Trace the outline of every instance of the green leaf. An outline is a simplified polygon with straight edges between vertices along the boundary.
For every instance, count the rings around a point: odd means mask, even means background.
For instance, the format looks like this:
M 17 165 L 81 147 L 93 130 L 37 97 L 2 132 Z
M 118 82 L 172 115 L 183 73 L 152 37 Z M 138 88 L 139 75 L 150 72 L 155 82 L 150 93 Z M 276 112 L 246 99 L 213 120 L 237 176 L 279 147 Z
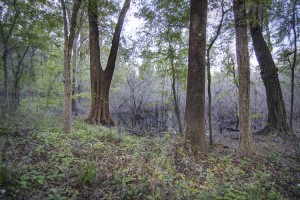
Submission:
M 44 180 L 42 179 L 38 179 L 37 182 L 41 185 L 45 184 L 44 183 Z

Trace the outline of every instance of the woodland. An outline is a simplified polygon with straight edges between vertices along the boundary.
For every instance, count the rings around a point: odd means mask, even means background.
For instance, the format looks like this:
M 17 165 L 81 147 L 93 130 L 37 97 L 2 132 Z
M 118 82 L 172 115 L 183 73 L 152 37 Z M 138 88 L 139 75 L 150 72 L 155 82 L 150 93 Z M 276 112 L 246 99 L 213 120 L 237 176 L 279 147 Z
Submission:
M 299 52 L 300 20 L 300 0 L 65 0 L 0 0 L 0 199 L 45 199 L 49 200 L 68 199 L 198 199 L 257 200 L 300 199 L 300 56 Z

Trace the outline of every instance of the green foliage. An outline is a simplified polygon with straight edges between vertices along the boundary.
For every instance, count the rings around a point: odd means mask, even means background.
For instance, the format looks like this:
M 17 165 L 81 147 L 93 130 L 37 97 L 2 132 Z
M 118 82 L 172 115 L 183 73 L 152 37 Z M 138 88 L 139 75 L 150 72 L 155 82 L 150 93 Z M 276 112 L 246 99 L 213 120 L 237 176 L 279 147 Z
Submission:
M 228 191 L 227 189 L 224 195 L 224 199 L 229 200 L 247 200 L 247 193 L 245 192 L 240 191 L 233 188 L 229 188 Z
M 11 113 L 7 113 L 5 120 L 4 119 L 0 119 L 0 135 L 7 135 L 5 134 L 20 136 L 26 135 L 36 131 L 44 129 L 45 127 L 48 128 L 52 127 L 53 129 L 57 128 L 58 119 L 52 116 L 52 114 L 46 114 L 42 112 L 37 111 L 32 107 L 25 103 L 25 104 L 27 108 L 23 107 L 19 107 L 18 109 Z
M 16 1 L 9 1 L 5 0 L 1 2 L 0 11 L 1 15 L 0 24 L 1 22 L 0 30 L 0 42 L 2 47 L 5 47 L 7 55 L 8 82 L 9 82 L 8 88 L 9 92 L 16 96 L 21 90 L 33 92 L 36 88 L 34 86 L 36 81 L 40 74 L 35 74 L 39 69 L 39 56 L 44 56 L 55 49 L 55 47 L 58 43 L 55 38 L 61 30 L 59 30 L 62 24 L 60 14 L 58 10 L 57 4 L 39 2 L 35 1 L 24 1 L 20 0 Z M 37 91 L 38 94 L 41 91 Z
M 79 168 L 79 176 L 78 174 L 79 183 L 84 186 L 92 182 L 93 178 L 95 178 L 96 169 L 95 166 L 95 162 L 93 161 L 89 162 L 86 162 L 81 164 Z
M 0 188 L 3 184 L 4 185 L 5 182 L 8 178 L 8 171 L 6 167 L 0 162 Z
M 155 68 L 160 76 L 167 76 L 171 78 L 174 78 L 183 85 L 183 88 L 186 88 L 185 84 L 187 75 L 187 57 L 188 51 L 186 42 L 187 40 L 187 32 L 186 32 L 189 22 L 189 11 L 188 4 L 181 1 L 155 1 L 149 2 L 144 2 L 139 16 L 147 21 L 145 30 L 143 35 L 147 41 L 147 46 L 143 45 L 143 49 L 142 56 L 150 61 L 143 64 L 142 68 L 150 67 Z
M 269 156 L 268 154 L 267 157 L 268 162 L 274 165 L 278 165 L 280 161 L 280 157 L 279 157 L 278 153 L 274 152 L 270 152 Z
M 47 200 L 64 200 L 71 199 L 75 199 L 75 196 L 73 196 L 73 198 L 66 197 L 62 196 L 61 192 L 62 193 L 59 189 L 53 188 L 51 189 L 50 190 L 51 193 L 48 194 Z
M 25 199 L 30 199 L 39 195 L 48 199 L 89 199 L 93 198 L 104 199 L 244 199 L 282 199 L 282 195 L 278 189 L 277 179 L 291 181 L 288 172 L 276 167 L 280 173 L 275 175 L 271 169 L 279 165 L 270 165 L 274 162 L 266 159 L 266 162 L 258 161 L 252 159 L 238 157 L 232 153 L 224 154 L 217 152 L 211 153 L 204 157 L 195 156 L 186 151 L 182 144 L 182 138 L 167 133 L 164 137 L 139 137 L 127 135 L 116 136 L 114 130 L 103 127 L 86 124 L 81 118 L 74 121 L 74 130 L 69 134 L 65 134 L 60 130 L 59 123 L 51 116 L 45 115 L 41 123 L 35 123 L 27 134 L 6 133 L 0 136 L 0 147 L 3 151 L 2 160 L 6 160 L 5 164 L 1 164 L 1 169 L 6 169 L 2 177 L 7 177 L 9 171 L 9 181 L 4 186 L 12 197 L 17 198 L 21 193 Z M 36 120 L 41 116 L 35 113 L 30 116 L 30 120 Z
M 83 93 L 73 95 L 72 97 L 73 99 L 77 99 L 77 100 L 82 98 L 86 99 L 90 99 L 91 98 L 91 94 L 87 92 L 81 92 Z

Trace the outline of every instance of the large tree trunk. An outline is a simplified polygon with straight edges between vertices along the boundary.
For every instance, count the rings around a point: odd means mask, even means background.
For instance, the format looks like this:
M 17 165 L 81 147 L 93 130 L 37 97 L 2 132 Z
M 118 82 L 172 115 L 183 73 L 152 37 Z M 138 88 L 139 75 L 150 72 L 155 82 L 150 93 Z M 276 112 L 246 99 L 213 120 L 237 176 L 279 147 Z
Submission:
M 118 20 L 113 37 L 109 56 L 106 68 L 107 69 L 103 70 L 100 61 L 99 31 L 98 28 L 98 16 L 97 12 L 98 9 L 97 2 L 90 0 L 88 8 L 89 24 L 90 55 L 90 65 L 91 87 L 91 109 L 86 121 L 90 123 L 102 124 L 103 125 L 114 126 L 114 123 L 110 115 L 109 106 L 109 91 L 114 70 L 119 46 L 121 32 L 125 17 L 130 5 L 131 0 L 126 0 L 124 4 L 120 14 Z
M 206 34 L 207 14 L 207 10 L 208 4 L 207 0 L 190 0 L 190 7 L 191 8 L 190 15 L 190 26 L 189 41 L 188 64 L 188 69 L 187 92 L 186 102 L 185 131 L 185 141 L 186 145 L 190 145 L 194 147 L 198 148 L 203 152 L 207 151 L 207 147 L 205 139 L 205 74 L 206 62 L 205 58 L 206 44 Z
M 250 155 L 252 152 L 252 134 L 250 128 L 250 74 L 248 45 L 247 28 L 246 13 L 245 4 L 245 0 L 234 0 L 233 6 L 234 10 L 235 25 L 236 37 L 236 51 L 238 67 L 239 91 L 239 131 L 240 129 L 239 145 L 241 152 L 246 155 Z
M 72 129 L 71 120 L 72 98 L 72 89 L 71 74 L 71 70 L 70 66 L 71 64 L 71 54 L 73 46 L 73 44 L 75 36 L 75 30 L 77 22 L 77 14 L 81 4 L 81 0 L 78 0 L 74 2 L 71 19 L 70 20 L 70 24 L 68 23 L 67 16 L 67 11 L 64 0 L 61 0 L 61 3 L 63 11 L 64 33 L 64 75 L 63 73 L 64 79 L 64 102 L 63 123 L 63 130 L 65 133 L 69 133 Z
M 263 15 L 263 7 L 260 5 L 253 5 L 250 11 L 251 21 L 251 25 L 250 30 L 256 57 L 260 67 L 261 71 L 261 77 L 262 77 L 266 92 L 268 109 L 268 119 L 266 128 L 263 130 L 270 130 L 274 129 L 280 131 L 284 131 L 288 129 L 286 121 L 286 112 L 283 98 L 280 84 L 277 72 L 277 69 L 273 60 L 271 53 L 265 40 L 264 39 L 262 31 Z
M 89 1 L 89 5 L 88 9 L 89 15 L 89 29 L 90 51 L 90 65 L 91 87 L 91 109 L 89 114 L 86 120 L 90 123 L 93 123 L 105 125 L 115 125 L 110 115 L 109 108 L 109 87 L 107 88 L 105 81 L 105 75 L 101 65 L 100 58 L 99 34 L 98 25 L 98 19 L 96 2 Z

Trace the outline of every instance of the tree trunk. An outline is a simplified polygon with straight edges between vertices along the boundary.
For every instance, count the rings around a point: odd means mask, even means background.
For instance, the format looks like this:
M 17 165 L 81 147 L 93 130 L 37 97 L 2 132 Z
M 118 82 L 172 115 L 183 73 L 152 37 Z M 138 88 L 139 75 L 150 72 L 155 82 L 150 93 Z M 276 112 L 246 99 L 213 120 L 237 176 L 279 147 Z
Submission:
M 239 146 L 242 153 L 246 155 L 252 155 L 252 134 L 250 128 L 250 74 L 248 45 L 247 28 L 246 14 L 245 5 L 245 0 L 234 0 L 233 6 L 234 12 L 235 23 L 236 39 L 236 51 L 238 67 L 239 91 L 239 127 L 240 133 L 239 142 Z
M 20 98 L 20 89 L 19 78 L 15 77 L 15 80 L 13 82 L 12 97 L 12 101 L 13 109 L 16 109 L 19 104 Z
M 185 131 L 185 141 L 186 145 L 190 145 L 199 149 L 200 151 L 205 152 L 207 151 L 207 147 L 205 139 L 205 74 L 206 62 L 205 58 L 206 44 L 206 34 L 207 14 L 207 10 L 208 4 L 207 0 L 190 0 L 190 24 L 189 41 L 188 64 L 188 69 L 187 92 L 186 102 Z
M 213 139 L 212 122 L 212 111 L 211 104 L 212 100 L 211 89 L 211 75 L 210 68 L 211 70 L 210 61 L 210 51 L 208 47 L 207 52 L 207 81 L 208 87 L 207 85 L 208 97 L 208 116 L 209 134 L 209 143 L 210 147 L 213 147 Z
M 293 129 L 293 121 L 294 103 L 294 88 L 295 82 L 294 84 L 295 73 L 294 75 L 296 65 L 297 57 L 297 40 L 296 23 L 296 11 L 297 7 L 296 6 L 297 0 L 294 0 L 293 5 L 292 23 L 293 37 L 294 53 L 293 51 L 294 56 L 293 59 L 293 63 L 291 67 L 291 90 L 290 107 L 290 115 L 289 124 L 292 131 Z
M 274 129 L 280 131 L 284 131 L 288 129 L 286 121 L 286 112 L 283 98 L 280 84 L 277 72 L 277 69 L 273 60 L 271 53 L 265 40 L 264 39 L 262 31 L 263 15 L 263 7 L 260 5 L 253 5 L 250 11 L 250 15 L 252 20 L 250 30 L 256 57 L 260 67 L 261 71 L 261 76 L 265 87 L 267 99 L 268 111 L 268 117 L 267 126 L 264 130 L 270 130 Z
M 8 52 L 7 47 L 8 46 L 4 45 L 4 49 L 2 59 L 3 57 L 4 73 L 4 107 L 3 105 L 4 109 L 4 112 L 7 112 L 9 109 L 9 102 L 8 85 L 8 73 L 7 58 Z
M 292 131 L 293 129 L 293 117 L 294 101 L 294 76 L 295 78 L 294 71 L 295 71 L 294 68 L 291 68 L 291 89 L 290 93 L 291 91 L 290 96 L 290 111 L 289 124 Z
M 24 66 L 23 62 L 29 50 L 29 45 L 28 45 L 23 53 L 23 55 L 18 54 L 18 61 L 16 66 L 15 67 L 12 63 L 12 70 L 14 78 L 13 81 L 12 98 L 13 109 L 17 110 L 15 109 L 18 107 L 20 100 L 20 93 L 21 89 L 20 84 L 21 78 L 23 74 L 25 66 Z M 13 64 L 13 60 L 10 53 L 11 64 L 12 62 Z
M 97 2 L 90 0 L 88 5 L 89 27 L 90 51 L 90 65 L 91 87 L 91 109 L 86 121 L 90 123 L 102 124 L 103 125 L 114 126 L 114 123 L 110 115 L 109 106 L 109 91 L 114 70 L 119 46 L 121 32 L 125 17 L 130 5 L 131 0 L 126 0 L 124 4 L 120 14 L 118 20 L 113 37 L 109 56 L 106 68 L 107 69 L 103 70 L 100 61 L 99 31 L 98 28 L 98 9 Z
M 74 98 L 74 95 L 78 94 L 78 77 L 79 53 L 79 49 L 78 45 L 80 37 L 80 32 L 78 32 L 74 41 L 73 56 L 73 71 L 72 88 L 72 113 L 74 113 L 76 117 L 78 114 L 78 102 L 77 98 Z
M 3 112 L 5 113 L 9 111 L 9 97 L 8 86 L 9 88 L 8 79 L 8 69 L 7 62 L 9 51 L 9 43 L 11 36 L 12 38 L 12 33 L 15 28 L 17 21 L 17 20 L 19 17 L 19 11 L 17 5 L 16 0 L 14 0 L 12 3 L 14 8 L 13 17 L 11 25 L 8 27 L 8 31 L 5 35 L 4 28 L 2 18 L 0 18 L 0 33 L 2 41 L 3 47 L 4 45 L 2 60 L 3 58 L 4 74 L 4 106 Z M 1 14 L 2 16 L 2 9 L 4 8 L 0 8 Z
M 208 85 L 207 89 L 208 93 L 208 114 L 209 132 L 209 143 L 212 148 L 213 144 L 213 140 L 212 121 L 212 117 L 211 98 L 211 76 L 210 68 L 211 70 L 210 59 L 210 51 L 218 37 L 219 37 L 223 23 L 224 18 L 226 14 L 229 10 L 225 11 L 224 8 L 224 0 L 222 0 L 221 3 L 222 9 L 222 13 L 220 22 L 217 28 L 217 31 L 215 35 L 212 39 L 207 49 L 207 55 L 206 53 L 207 59 L 207 64 L 206 62 L 207 68 L 207 79 Z
M 109 110 L 109 98 L 108 94 L 109 88 L 106 88 L 105 75 L 101 65 L 100 58 L 99 34 L 98 25 L 97 7 L 95 2 L 89 1 L 89 5 L 88 9 L 89 15 L 89 29 L 90 51 L 90 64 L 91 86 L 91 109 L 89 114 L 86 120 L 90 123 L 93 123 L 105 125 L 114 125 L 113 121 L 111 118 Z
M 179 133 L 182 133 L 182 126 L 180 113 L 179 104 L 177 96 L 176 87 L 176 83 L 175 70 L 174 61 L 172 57 L 171 62 L 172 78 L 172 92 L 174 100 L 174 109 L 177 120 L 179 131 Z
M 32 103 L 34 103 L 34 90 L 33 86 L 35 82 L 35 80 L 34 82 L 35 78 L 34 63 L 35 63 L 34 58 L 36 49 L 34 48 L 33 47 L 32 52 L 30 57 L 31 57 L 30 61 L 31 60 L 30 77 L 31 79 L 29 89 L 29 101 Z
M 64 71 L 63 75 L 64 79 L 64 111 L 63 118 L 64 122 L 63 125 L 63 130 L 65 133 L 69 133 L 71 130 L 71 107 L 72 93 L 71 86 L 72 88 L 71 82 L 70 65 L 71 57 L 71 53 L 70 53 L 65 44 L 64 55 Z
M 67 15 L 67 11 L 64 0 L 61 0 L 61 3 L 63 11 L 64 33 L 64 75 L 63 73 L 64 79 L 64 102 L 63 123 L 63 130 L 66 134 L 67 133 L 71 132 L 72 127 L 71 120 L 72 98 L 72 89 L 71 74 L 71 70 L 70 66 L 71 64 L 71 54 L 73 46 L 73 44 L 75 36 L 75 30 L 77 22 L 77 14 L 81 4 L 81 0 L 78 0 L 74 2 L 74 4 L 70 21 L 70 25 L 68 24 Z
M 169 56 L 171 68 L 171 90 L 173 95 L 174 103 L 174 107 L 175 117 L 176 115 L 179 131 L 180 135 L 182 132 L 182 127 L 180 111 L 179 104 L 176 87 L 176 79 L 175 64 L 174 59 L 175 55 L 174 54 L 175 52 L 173 47 L 171 43 L 171 39 L 169 35 L 168 33 L 167 41 L 168 39 L 170 58 Z

